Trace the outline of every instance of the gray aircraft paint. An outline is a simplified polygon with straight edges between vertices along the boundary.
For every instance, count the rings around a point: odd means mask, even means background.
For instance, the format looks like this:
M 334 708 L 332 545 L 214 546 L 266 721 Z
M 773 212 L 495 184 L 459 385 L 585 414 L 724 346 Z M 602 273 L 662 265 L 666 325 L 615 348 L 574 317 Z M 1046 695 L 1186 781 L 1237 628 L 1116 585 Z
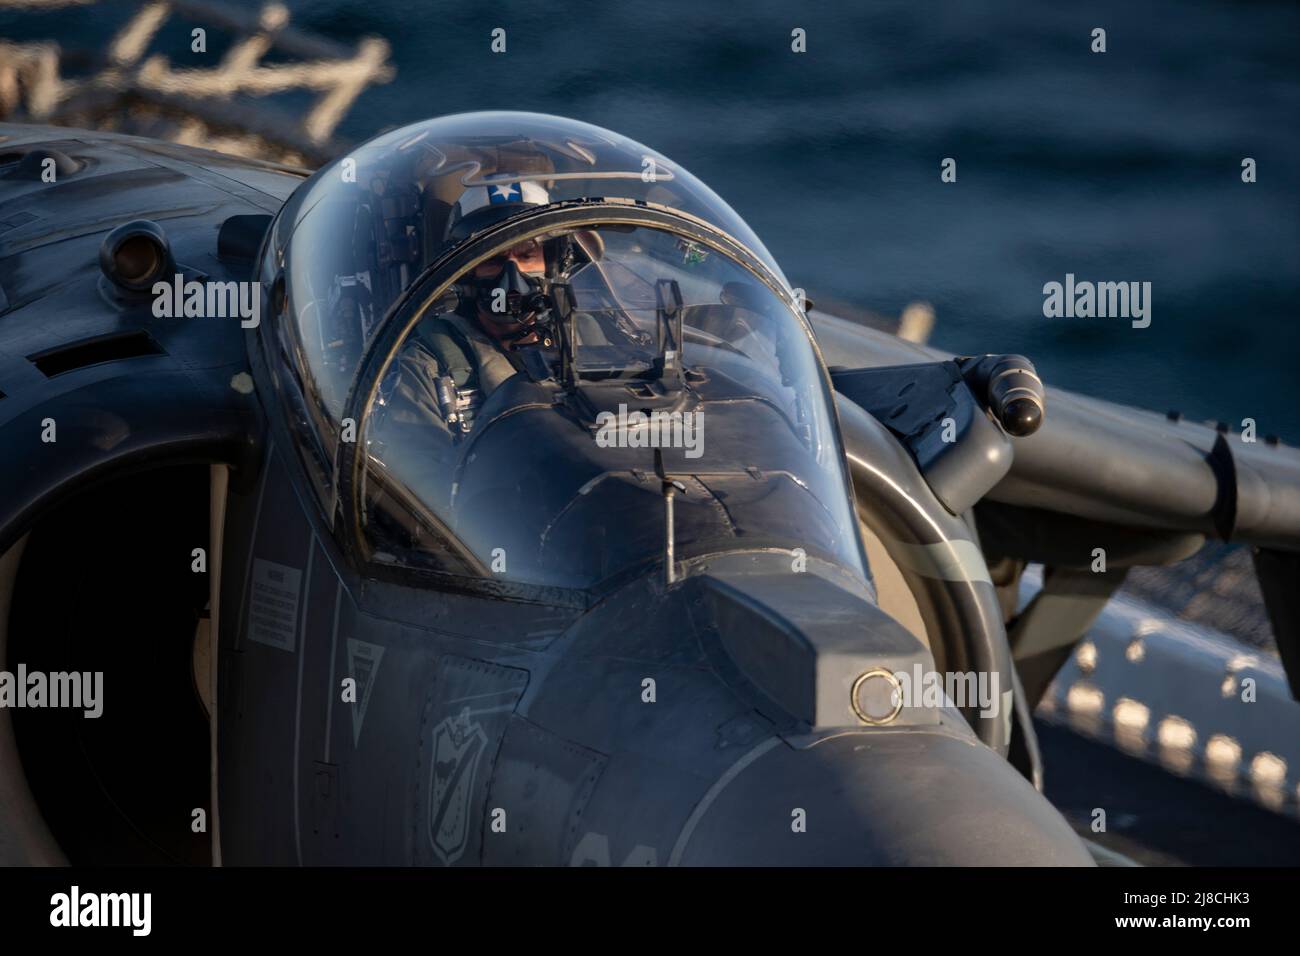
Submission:
M 222 323 L 172 323 L 157 332 L 163 353 L 134 358 L 130 377 L 108 363 L 41 380 L 20 351 L 0 353 L 0 378 L 11 393 L 0 406 L 0 428 L 28 429 L 48 406 L 58 414 L 89 398 L 116 407 L 119 440 L 53 444 L 46 451 L 68 475 L 85 477 L 176 448 L 239 466 L 227 516 L 219 656 L 222 841 L 227 863 L 571 863 L 574 859 L 619 862 L 738 863 L 1088 863 L 1088 856 L 1050 804 L 950 712 L 895 728 L 803 724 L 770 697 L 772 674 L 745 671 L 742 641 L 725 639 L 702 584 L 709 575 L 742 591 L 789 555 L 741 555 L 691 572 L 673 592 L 648 579 L 632 583 L 595 605 L 518 601 L 363 577 L 339 548 L 330 516 L 321 513 L 261 360 L 244 352 L 273 322 L 231 336 Z M 208 261 L 221 279 L 237 277 L 210 250 L 215 230 L 228 215 L 275 211 L 300 177 L 263 169 L 259 178 L 284 184 L 281 196 L 236 185 L 239 163 L 171 146 L 142 147 L 110 134 L 79 134 L 78 144 L 101 159 L 100 196 L 80 213 L 56 195 L 49 199 L 71 230 L 145 203 L 206 210 L 174 233 L 177 260 Z M 130 314 L 85 309 L 98 295 L 92 269 L 42 289 L 55 257 L 31 222 L 22 225 L 22 272 L 7 325 L 50 311 L 69 316 L 67 324 L 28 322 L 31 350 L 120 330 Z M 257 560 L 300 571 L 294 607 L 303 620 L 294 639 L 262 643 L 245 633 Z M 1055 393 L 1050 430 L 1033 437 L 998 495 L 1046 481 L 1058 446 L 1088 431 L 1089 401 Z M 347 640 L 384 648 L 360 729 L 334 726 L 338 673 L 348 673 Z M 862 365 L 933 357 L 922 350 L 817 320 L 827 360 Z M 1104 423 L 1114 454 L 1182 453 L 1185 426 L 1113 416 Z M 54 502 L 50 490 L 15 468 L 0 475 L 0 547 L 26 531 L 24 516 Z M 807 636 L 809 619 L 767 633 L 803 664 L 836 656 Z M 1286 450 L 1245 449 L 1243 454 L 1284 500 Z M 1239 526 L 1290 542 L 1283 514 L 1243 506 Z M 103 230 L 60 241 L 57 255 L 92 261 Z M 1120 521 L 1142 516 L 1142 508 L 1097 494 L 1085 506 Z M 1188 445 L 1170 472 L 1175 485 L 1205 466 L 1200 446 Z M 848 665 L 802 671 L 827 682 L 853 679 Z M 49 133 L 19 129 L 7 149 L 46 141 Z M 494 806 L 508 810 L 505 834 L 485 829 Z M 642 704 L 638 690 L 644 677 L 656 678 L 658 701 Z M 807 809 L 807 833 L 790 832 L 790 807 Z M 441 739 L 448 766 L 440 781 L 431 763 Z M 256 383 L 252 394 L 229 387 L 244 372 Z M 845 589 L 844 608 L 870 598 Z M 982 820 L 979 834 L 962 824 L 973 815 Z

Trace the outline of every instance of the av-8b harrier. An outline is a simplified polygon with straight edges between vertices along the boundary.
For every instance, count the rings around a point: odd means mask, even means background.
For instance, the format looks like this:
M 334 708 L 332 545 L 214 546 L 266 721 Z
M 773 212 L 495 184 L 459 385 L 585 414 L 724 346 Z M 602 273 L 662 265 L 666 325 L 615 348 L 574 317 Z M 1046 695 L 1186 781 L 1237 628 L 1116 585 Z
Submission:
M 0 855 L 5 863 L 132 861 L 405 865 L 1090 864 L 1090 852 L 1042 794 L 1032 707 L 1109 590 L 1076 584 L 1052 621 L 1007 635 L 1024 561 L 1086 571 L 1102 548 L 1111 568 L 1178 561 L 1210 536 L 1251 542 L 1283 658 L 1295 679 L 1300 456 L 1291 448 L 1043 388 L 1030 360 L 1018 355 L 949 356 L 812 310 L 743 220 L 686 170 L 646 147 L 588 124 L 528 113 L 476 113 L 440 118 L 383 134 L 314 174 L 121 135 L 18 126 L 0 127 L 0 632 L 8 696 L 0 710 Z

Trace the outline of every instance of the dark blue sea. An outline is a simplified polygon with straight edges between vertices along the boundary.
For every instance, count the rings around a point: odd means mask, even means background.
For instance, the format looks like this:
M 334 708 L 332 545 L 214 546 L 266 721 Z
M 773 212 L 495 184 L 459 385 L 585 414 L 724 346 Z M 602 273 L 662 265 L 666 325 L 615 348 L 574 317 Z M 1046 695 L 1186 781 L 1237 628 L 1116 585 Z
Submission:
M 1049 383 L 1128 403 L 1205 419 L 1257 419 L 1259 430 L 1300 444 L 1300 5 L 1257 2 L 956 3 L 626 2 L 458 4 L 412 0 L 292 0 L 295 24 L 348 43 L 369 32 L 390 40 L 398 78 L 363 95 L 338 131 L 351 140 L 430 115 L 488 108 L 556 112 L 607 126 L 656 148 L 709 183 L 749 221 L 796 284 L 812 295 L 894 315 L 914 299 L 932 302 L 938 318 L 932 342 L 955 352 L 1021 351 L 1033 358 Z M 1043 285 L 1068 273 L 1083 281 L 1151 281 L 1151 326 L 1136 330 L 1124 319 L 1044 318 Z M 105 35 L 132 7 L 112 6 L 0 15 L 0 34 L 55 36 L 75 46 Z M 507 54 L 489 53 L 489 33 L 498 25 L 507 29 Z M 808 53 L 791 53 L 790 30 L 806 29 Z M 940 182 L 942 158 L 957 159 L 957 183 Z M 1107 53 L 1089 51 L 1094 27 L 1107 30 Z M 1256 159 L 1258 182 L 1242 183 L 1241 160 Z

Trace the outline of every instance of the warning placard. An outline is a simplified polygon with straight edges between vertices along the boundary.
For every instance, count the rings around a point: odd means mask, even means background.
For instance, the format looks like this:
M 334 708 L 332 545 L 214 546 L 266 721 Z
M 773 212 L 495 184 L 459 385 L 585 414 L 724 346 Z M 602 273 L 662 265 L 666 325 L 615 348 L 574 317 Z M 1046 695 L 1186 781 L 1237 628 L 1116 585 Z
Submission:
M 301 579 L 300 570 L 261 559 L 255 559 L 250 582 L 248 636 L 253 641 L 292 652 L 295 648 Z

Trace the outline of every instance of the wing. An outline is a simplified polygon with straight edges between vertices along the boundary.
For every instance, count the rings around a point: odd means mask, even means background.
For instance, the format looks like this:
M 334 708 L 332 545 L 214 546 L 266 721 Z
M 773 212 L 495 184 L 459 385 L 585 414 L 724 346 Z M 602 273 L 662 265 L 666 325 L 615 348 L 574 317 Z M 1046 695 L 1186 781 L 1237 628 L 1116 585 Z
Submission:
M 1046 416 L 1039 430 L 1024 438 L 989 437 L 983 399 L 938 370 L 950 355 L 838 317 L 816 312 L 809 315 L 840 398 L 871 406 L 903 447 L 935 496 L 960 515 L 973 510 L 979 543 L 1008 618 L 1014 606 L 1019 574 L 1026 562 L 1040 562 L 1052 570 L 1043 600 L 1057 605 L 1051 615 L 1023 615 L 1009 637 L 1031 701 L 1036 699 L 1131 567 L 1172 563 L 1192 555 L 1209 538 L 1253 544 L 1256 571 L 1293 696 L 1300 697 L 1300 452 L 1273 439 L 1232 433 L 1226 426 L 1202 425 L 1056 389 L 1046 388 Z M 885 404 L 869 385 L 886 381 L 890 367 L 913 366 L 905 377 L 917 384 L 904 397 L 892 392 Z M 934 416 L 953 415 L 958 441 L 938 451 L 924 438 L 934 430 Z M 1100 547 L 1110 568 L 1120 570 L 1101 581 L 1092 571 Z M 962 421 L 963 402 L 976 408 L 970 423 Z M 871 375 L 855 375 L 861 369 L 879 370 Z

